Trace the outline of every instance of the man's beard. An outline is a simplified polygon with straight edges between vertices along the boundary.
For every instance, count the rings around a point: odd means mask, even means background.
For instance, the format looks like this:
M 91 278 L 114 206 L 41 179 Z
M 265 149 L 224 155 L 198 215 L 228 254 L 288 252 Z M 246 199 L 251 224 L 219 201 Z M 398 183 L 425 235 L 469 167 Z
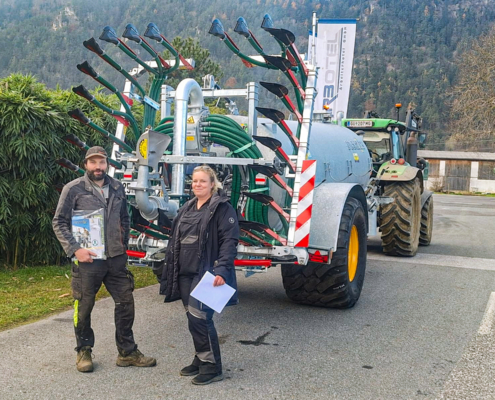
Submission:
M 90 180 L 97 182 L 104 180 L 106 175 L 106 172 L 102 170 L 98 171 L 87 171 L 87 174 Z M 96 177 L 95 172 L 99 172 L 101 173 L 97 176 Z

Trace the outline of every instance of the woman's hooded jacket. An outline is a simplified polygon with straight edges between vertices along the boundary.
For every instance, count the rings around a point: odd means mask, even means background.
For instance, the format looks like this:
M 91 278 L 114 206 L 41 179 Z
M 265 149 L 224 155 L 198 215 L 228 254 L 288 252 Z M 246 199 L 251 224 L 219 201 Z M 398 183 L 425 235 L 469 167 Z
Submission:
M 237 254 L 237 246 L 239 238 L 239 228 L 237 214 L 229 202 L 228 198 L 222 190 L 218 190 L 212 196 L 207 206 L 209 211 L 204 214 L 200 223 L 198 256 L 199 260 L 199 273 L 193 282 L 193 288 L 208 270 L 212 274 L 222 276 L 226 283 L 236 289 L 237 285 L 235 273 L 234 260 Z M 192 207 L 196 206 L 196 199 L 191 199 L 180 210 L 172 225 L 172 234 L 168 244 L 166 261 L 162 272 L 160 289 L 160 293 L 165 295 L 165 302 L 170 302 L 180 299 L 178 284 L 179 268 L 178 258 L 179 225 L 183 214 Z M 237 291 L 227 305 L 238 304 Z M 199 309 L 205 307 L 200 305 Z

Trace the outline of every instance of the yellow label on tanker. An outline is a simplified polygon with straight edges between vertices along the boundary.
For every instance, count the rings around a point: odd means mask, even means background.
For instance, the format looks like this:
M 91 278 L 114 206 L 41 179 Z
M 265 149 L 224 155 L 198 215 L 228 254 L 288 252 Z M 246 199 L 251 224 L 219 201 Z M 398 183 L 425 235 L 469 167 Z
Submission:
M 193 117 L 191 115 L 189 118 L 188 116 L 187 123 L 190 124 L 194 124 L 195 122 Z
M 145 159 L 147 159 L 147 151 L 148 139 L 143 139 L 139 145 L 139 151 L 141 156 Z

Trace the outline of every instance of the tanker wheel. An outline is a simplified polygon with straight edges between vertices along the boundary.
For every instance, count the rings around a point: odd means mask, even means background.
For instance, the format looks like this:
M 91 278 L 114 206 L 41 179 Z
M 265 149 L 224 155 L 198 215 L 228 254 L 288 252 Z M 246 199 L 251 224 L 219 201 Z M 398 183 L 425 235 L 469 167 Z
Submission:
M 380 226 L 382 243 L 384 253 L 389 255 L 404 256 L 414 256 L 417 251 L 419 243 L 421 211 L 420 186 L 418 179 L 414 179 L 413 181 L 388 183 L 385 187 L 384 196 L 395 198 L 392 203 L 384 205 L 381 210 L 381 222 Z
M 426 201 L 423 206 L 421 212 L 421 222 L 420 231 L 419 244 L 423 246 L 428 246 L 431 242 L 433 226 L 433 198 L 431 195 Z
M 344 206 L 339 228 L 339 234 L 337 244 L 337 251 L 334 253 L 330 264 L 310 262 L 306 265 L 292 265 L 282 266 L 283 283 L 287 296 L 294 302 L 316 306 L 335 308 L 349 308 L 354 306 L 359 298 L 364 280 L 366 261 L 366 250 L 367 230 L 365 213 L 362 204 L 354 198 L 348 198 Z

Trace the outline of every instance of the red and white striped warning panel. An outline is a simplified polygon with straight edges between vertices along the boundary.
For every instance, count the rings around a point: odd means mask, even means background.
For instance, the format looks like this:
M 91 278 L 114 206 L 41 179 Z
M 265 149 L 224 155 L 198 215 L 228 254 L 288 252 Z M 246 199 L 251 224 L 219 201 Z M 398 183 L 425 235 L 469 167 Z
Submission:
M 255 181 L 256 185 L 265 185 L 267 181 L 267 177 L 265 175 L 261 174 L 257 174 L 255 178 Z
M 315 184 L 316 164 L 316 160 L 304 160 L 302 168 L 297 213 L 295 236 L 295 247 L 309 247 L 309 239 L 312 210 L 313 197 Z

